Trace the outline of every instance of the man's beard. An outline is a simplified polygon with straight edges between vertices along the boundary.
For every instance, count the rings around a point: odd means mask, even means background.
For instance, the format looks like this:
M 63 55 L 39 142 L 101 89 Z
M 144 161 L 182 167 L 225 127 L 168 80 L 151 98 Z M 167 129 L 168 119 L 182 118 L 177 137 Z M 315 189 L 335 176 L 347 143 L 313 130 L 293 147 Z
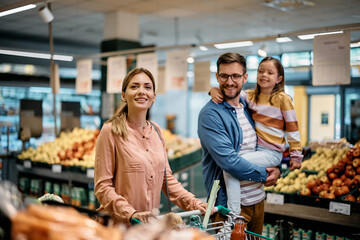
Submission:
M 239 95 L 241 91 L 241 89 L 237 88 L 236 92 L 232 95 L 227 95 L 225 92 L 224 87 L 221 87 L 221 92 L 225 98 L 229 100 L 232 99 L 236 98 L 238 95 L 239 97 Z

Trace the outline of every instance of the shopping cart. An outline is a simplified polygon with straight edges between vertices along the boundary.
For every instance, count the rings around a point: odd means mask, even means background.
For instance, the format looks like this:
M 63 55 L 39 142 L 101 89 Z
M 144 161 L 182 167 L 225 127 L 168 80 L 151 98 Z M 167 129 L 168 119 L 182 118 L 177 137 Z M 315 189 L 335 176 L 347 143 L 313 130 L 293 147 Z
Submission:
M 182 218 L 190 218 L 190 224 L 186 227 L 196 227 L 203 231 L 205 231 L 214 236 L 218 240 L 229 240 L 230 236 L 235 224 L 236 219 L 244 217 L 237 215 L 233 213 L 228 209 L 220 205 L 216 206 L 218 207 L 214 207 L 214 212 L 218 212 L 228 219 L 225 221 L 214 222 L 208 223 L 206 229 L 201 223 L 201 215 L 203 214 L 200 210 L 196 210 L 176 213 L 174 213 Z M 254 233 L 245 229 L 246 237 L 247 240 L 259 240 L 263 239 L 268 240 L 272 240 L 274 239 Z M 132 223 L 133 225 L 141 223 L 138 219 L 132 219 Z M 160 219 L 165 215 L 162 215 L 157 217 Z

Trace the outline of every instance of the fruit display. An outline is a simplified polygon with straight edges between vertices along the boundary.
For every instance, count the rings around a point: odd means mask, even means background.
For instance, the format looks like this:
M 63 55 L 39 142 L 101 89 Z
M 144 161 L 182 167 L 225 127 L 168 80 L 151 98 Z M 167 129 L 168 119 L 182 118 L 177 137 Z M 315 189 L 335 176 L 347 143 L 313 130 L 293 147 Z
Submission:
M 320 171 L 320 172 L 316 174 L 312 174 L 308 175 L 304 172 L 298 169 L 292 171 L 287 174 L 287 176 L 279 178 L 274 186 L 266 187 L 265 186 L 265 191 L 272 191 L 284 193 L 295 193 L 304 189 L 306 189 L 306 185 L 308 181 L 316 179 L 325 175 L 325 171 Z
M 327 175 L 320 178 L 314 179 L 307 182 L 307 189 L 305 194 L 305 190 L 299 193 L 303 195 L 307 195 L 310 189 L 312 195 L 327 198 L 334 199 L 343 196 L 347 194 L 353 189 L 360 186 L 360 147 L 353 147 L 347 151 L 345 157 L 344 157 L 336 163 L 329 167 L 326 171 Z
M 305 161 L 303 161 L 302 165 L 302 169 L 305 170 L 314 171 L 318 171 L 325 170 L 329 168 L 334 164 L 338 163 L 340 160 L 344 158 L 349 148 L 345 147 L 339 149 L 335 148 L 331 149 L 332 148 L 327 148 L 319 147 L 321 148 L 317 148 L 315 153 L 313 154 L 311 158 Z
M 58 138 L 51 142 L 45 143 L 41 145 L 35 149 L 31 147 L 19 154 L 18 157 L 20 159 L 29 159 L 35 162 L 44 162 L 50 164 L 60 164 L 66 166 L 80 166 L 88 168 L 92 168 L 94 166 L 95 154 L 95 146 L 97 138 L 99 134 L 99 130 L 92 130 L 76 128 L 71 132 L 62 132 Z
M 185 138 L 175 134 L 171 133 L 171 131 L 167 129 L 162 129 L 162 132 L 164 136 L 168 155 L 168 157 L 170 160 L 181 156 L 195 151 L 201 148 L 200 140 L 197 138 L 198 139 L 192 138 Z

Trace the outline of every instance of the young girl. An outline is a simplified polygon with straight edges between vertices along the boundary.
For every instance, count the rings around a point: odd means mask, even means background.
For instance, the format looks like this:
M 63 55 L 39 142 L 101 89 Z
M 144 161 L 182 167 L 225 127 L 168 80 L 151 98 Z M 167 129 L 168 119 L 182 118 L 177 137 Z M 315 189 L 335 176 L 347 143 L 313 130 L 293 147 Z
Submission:
M 285 150 L 286 138 L 290 148 L 290 170 L 300 169 L 303 156 L 300 141 L 300 135 L 295 111 L 291 97 L 287 95 L 284 91 L 285 80 L 284 75 L 284 69 L 280 61 L 271 57 L 266 57 L 260 63 L 258 68 L 256 89 L 247 90 L 241 92 L 241 97 L 245 100 L 252 112 L 252 117 L 255 123 L 255 128 L 257 135 L 257 144 L 256 151 L 240 152 L 243 157 L 251 162 L 265 167 L 278 166 L 282 159 L 282 154 Z M 240 181 L 234 178 L 229 174 L 224 171 L 224 179 L 226 184 L 228 201 L 228 208 L 236 214 L 240 214 L 241 197 L 251 196 L 251 193 L 242 192 L 240 188 Z M 211 88 L 210 93 L 213 101 L 219 103 L 223 101 L 223 96 L 218 88 Z

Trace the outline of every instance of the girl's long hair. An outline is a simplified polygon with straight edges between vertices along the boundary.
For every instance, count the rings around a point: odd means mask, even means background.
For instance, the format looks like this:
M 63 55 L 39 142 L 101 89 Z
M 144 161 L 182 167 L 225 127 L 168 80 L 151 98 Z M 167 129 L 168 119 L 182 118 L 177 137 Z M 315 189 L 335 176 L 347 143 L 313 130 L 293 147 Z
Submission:
M 275 85 L 271 93 L 271 95 L 269 100 L 271 105 L 273 105 L 272 101 L 275 96 L 279 93 L 284 91 L 285 82 L 284 69 L 281 63 L 278 59 L 271 57 L 266 57 L 260 62 L 259 67 L 260 67 L 263 62 L 269 61 L 273 62 L 278 72 L 278 75 L 282 77 L 282 79 L 279 83 Z M 261 93 L 259 84 L 256 85 L 255 94 L 255 103 L 258 103 L 260 93 L 260 91 Z
M 127 126 L 126 125 L 126 121 L 128 113 L 128 107 L 127 102 L 123 101 L 122 102 L 117 112 L 107 121 L 104 123 L 112 123 L 112 130 L 114 133 L 119 135 L 125 139 L 127 138 L 128 134 Z M 131 79 L 136 75 L 141 73 L 145 73 L 150 79 L 152 81 L 154 94 L 155 92 L 155 83 L 154 78 L 150 71 L 146 69 L 142 68 L 136 68 L 132 70 L 125 76 L 125 77 L 123 81 L 122 88 L 122 92 L 125 93 L 128 85 Z M 146 119 L 149 120 L 149 109 L 147 112 Z

